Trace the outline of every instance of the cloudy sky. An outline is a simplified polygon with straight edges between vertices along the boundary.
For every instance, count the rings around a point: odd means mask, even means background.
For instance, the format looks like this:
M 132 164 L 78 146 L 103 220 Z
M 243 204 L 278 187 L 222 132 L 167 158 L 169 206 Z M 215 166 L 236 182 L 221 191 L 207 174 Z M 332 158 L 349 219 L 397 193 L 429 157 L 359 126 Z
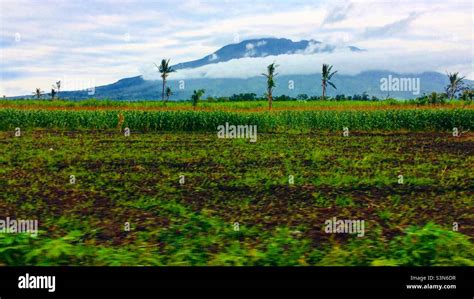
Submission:
M 474 80 L 473 61 L 473 1 L 402 0 L 388 1 L 329 1 L 193 0 L 99 0 L 95 1 L 27 0 L 0 0 L 0 95 L 30 94 L 37 86 L 48 92 L 55 81 L 62 80 L 65 91 L 112 83 L 122 78 L 149 74 L 153 64 L 168 56 L 175 63 L 198 59 L 215 52 L 222 46 L 252 38 L 269 37 L 282 37 L 294 40 L 312 39 L 340 46 L 352 45 L 369 50 L 354 55 L 342 52 L 320 55 L 287 55 L 263 58 L 248 58 L 175 74 L 180 78 L 204 76 L 211 77 L 227 76 L 242 77 L 260 74 L 265 64 L 276 59 L 282 67 L 279 73 L 316 73 L 322 61 L 336 65 L 339 72 L 349 74 L 371 69 L 387 69 L 400 72 L 445 71 L 458 71 Z

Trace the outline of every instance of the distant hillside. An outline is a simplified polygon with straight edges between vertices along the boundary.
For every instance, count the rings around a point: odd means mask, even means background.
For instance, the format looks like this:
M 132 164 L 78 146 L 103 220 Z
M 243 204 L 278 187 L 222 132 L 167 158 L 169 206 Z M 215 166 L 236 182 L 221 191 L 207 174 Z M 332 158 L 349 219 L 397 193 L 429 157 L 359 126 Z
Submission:
M 420 93 L 443 92 L 448 82 L 446 75 L 435 72 L 425 72 L 421 74 L 401 74 L 385 71 L 368 71 L 353 76 L 336 74 L 333 81 L 338 90 L 330 88 L 328 92 L 329 97 L 339 94 L 349 95 L 366 93 L 370 96 L 375 96 L 384 98 L 388 96 L 399 98 L 413 98 L 417 96 L 411 92 L 386 92 L 380 90 L 380 78 L 387 78 L 390 74 L 393 78 L 398 77 L 420 78 Z M 266 85 L 264 76 L 245 79 L 226 78 L 214 79 L 186 79 L 184 89 L 179 89 L 179 80 L 168 80 L 168 84 L 174 92 L 170 100 L 182 100 L 189 99 L 194 89 L 202 88 L 206 90 L 205 96 L 228 96 L 241 93 L 254 93 L 260 96 L 264 94 Z M 113 84 L 96 87 L 94 95 L 88 95 L 87 91 L 61 92 L 61 97 L 71 99 L 104 98 L 119 100 L 161 99 L 161 81 L 148 81 L 138 76 L 136 77 L 122 79 Z M 321 95 L 320 73 L 312 75 L 302 75 L 280 76 L 276 79 L 275 95 L 282 95 L 297 96 L 298 94 Z M 466 80 L 471 85 L 473 81 Z M 294 88 L 290 90 L 291 84 Z

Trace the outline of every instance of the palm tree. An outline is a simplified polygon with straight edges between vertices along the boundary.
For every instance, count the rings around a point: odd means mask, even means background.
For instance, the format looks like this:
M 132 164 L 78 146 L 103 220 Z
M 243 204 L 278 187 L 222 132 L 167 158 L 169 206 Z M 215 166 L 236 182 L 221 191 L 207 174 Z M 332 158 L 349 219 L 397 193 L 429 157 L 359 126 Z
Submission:
M 41 97 L 44 93 L 40 88 L 36 88 L 35 92 L 33 92 L 33 95 L 37 97 L 37 99 L 40 99 Z
M 331 66 L 327 64 L 323 64 L 322 69 L 322 74 L 321 78 L 322 84 L 322 98 L 324 101 L 326 93 L 327 85 L 328 84 L 334 88 L 337 89 L 335 85 L 330 81 L 333 75 L 337 73 L 337 71 L 331 72 L 333 66 L 331 64 Z
M 446 88 L 446 93 L 448 97 L 448 98 L 453 99 L 456 94 L 461 91 L 465 89 L 463 79 L 466 77 L 460 77 L 458 72 L 454 73 L 447 73 L 447 75 L 449 79 L 449 84 Z
M 168 101 L 170 96 L 173 94 L 171 89 L 170 87 L 166 87 L 165 95 L 166 97 L 166 101 Z
M 160 66 L 159 66 L 155 64 L 155 65 L 160 73 L 163 81 L 162 90 L 162 97 L 163 103 L 165 100 L 165 91 L 166 79 L 170 72 L 171 73 L 176 71 L 170 67 L 172 66 L 169 66 L 169 61 L 171 60 L 162 59 L 161 64 Z
M 56 82 L 57 93 L 57 97 L 59 100 L 59 95 L 61 86 L 61 82 L 60 80 Z
M 198 102 L 203 94 L 205 93 L 205 91 L 204 89 L 200 89 L 198 90 L 194 90 L 191 98 L 192 100 L 192 104 L 194 108 L 195 111 L 198 103 Z
M 273 63 L 267 66 L 267 74 L 263 73 L 261 74 L 267 78 L 267 91 L 266 95 L 268 99 L 269 103 L 269 110 L 273 109 L 272 108 L 272 104 L 273 98 L 272 93 L 273 89 L 276 85 L 275 84 L 274 78 L 278 75 L 275 71 L 277 66 L 274 61 Z
M 55 89 L 53 87 L 51 90 L 50 96 L 51 94 L 51 101 L 53 101 L 55 96 L 57 93 Z

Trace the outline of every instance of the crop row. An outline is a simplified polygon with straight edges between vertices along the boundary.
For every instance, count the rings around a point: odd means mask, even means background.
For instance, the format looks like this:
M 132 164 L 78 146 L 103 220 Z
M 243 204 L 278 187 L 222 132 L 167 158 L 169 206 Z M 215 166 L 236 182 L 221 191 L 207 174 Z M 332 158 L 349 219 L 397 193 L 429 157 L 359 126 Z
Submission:
M 53 128 L 74 130 L 79 129 L 112 129 L 118 126 L 120 112 L 124 117 L 123 126 L 138 131 L 215 131 L 218 126 L 227 123 L 237 125 L 257 125 L 258 132 L 284 132 L 290 130 L 304 131 L 315 130 L 322 130 L 337 131 L 347 126 L 350 130 L 412 130 L 447 131 L 457 127 L 464 130 L 472 129 L 474 125 L 474 110 L 467 109 L 402 110 L 356 111 L 287 111 L 267 113 L 242 113 L 217 111 L 213 112 L 191 111 L 62 111 L 32 110 L 0 109 L 0 130 L 12 130 L 17 127 L 24 128 Z

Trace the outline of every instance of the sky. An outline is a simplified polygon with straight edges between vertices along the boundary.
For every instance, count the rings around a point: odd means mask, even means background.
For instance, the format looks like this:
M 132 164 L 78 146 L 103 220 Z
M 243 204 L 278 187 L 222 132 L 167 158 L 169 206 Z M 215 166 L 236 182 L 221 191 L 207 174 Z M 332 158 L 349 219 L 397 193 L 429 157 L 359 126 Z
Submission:
M 180 0 L 99 0 L 95 1 L 35 0 L 0 0 L 0 95 L 9 96 L 31 94 L 37 86 L 48 93 L 53 83 L 62 80 L 62 90 L 74 90 L 113 83 L 120 79 L 140 75 L 152 80 L 156 75 L 153 64 L 170 57 L 172 64 L 201 58 L 214 52 L 223 46 L 249 39 L 267 37 L 288 38 L 294 41 L 313 39 L 341 47 L 351 45 L 368 50 L 360 53 L 335 52 L 328 54 L 306 55 L 284 55 L 273 57 L 240 59 L 191 70 L 184 70 L 173 74 L 175 79 L 202 77 L 246 77 L 259 75 L 268 64 L 276 60 L 280 67 L 279 74 L 318 73 L 322 62 L 334 64 L 339 73 L 354 74 L 365 70 L 380 69 L 411 73 L 427 71 L 451 72 L 458 71 L 469 79 L 474 79 L 473 1 L 410 0 L 347 1 L 253 0 Z

